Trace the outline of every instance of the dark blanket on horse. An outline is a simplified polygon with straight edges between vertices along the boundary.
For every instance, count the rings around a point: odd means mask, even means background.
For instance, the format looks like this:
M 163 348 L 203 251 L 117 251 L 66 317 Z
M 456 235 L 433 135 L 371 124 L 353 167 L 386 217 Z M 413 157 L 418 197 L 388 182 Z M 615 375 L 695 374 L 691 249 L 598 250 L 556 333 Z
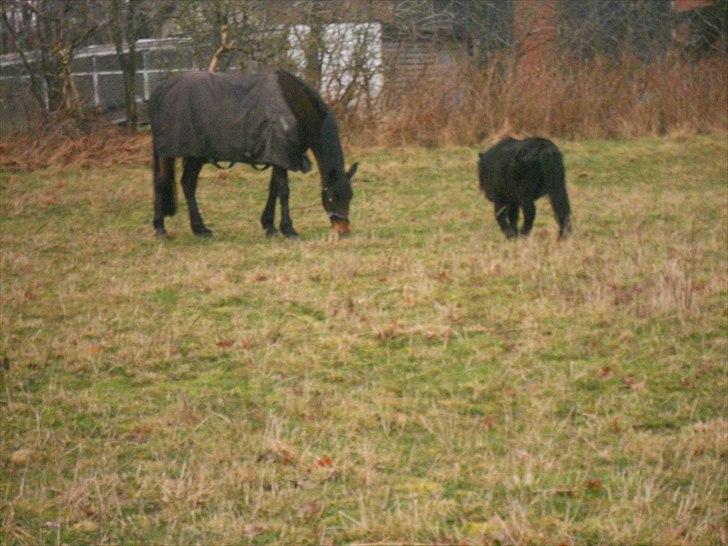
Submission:
M 185 74 L 162 83 L 153 92 L 149 102 L 149 115 L 155 148 L 162 157 L 198 157 L 213 161 L 229 161 L 261 165 L 273 165 L 287 170 L 308 172 L 311 167 L 300 138 L 296 119 L 282 95 L 275 73 L 254 74 L 214 73 L 199 71 Z

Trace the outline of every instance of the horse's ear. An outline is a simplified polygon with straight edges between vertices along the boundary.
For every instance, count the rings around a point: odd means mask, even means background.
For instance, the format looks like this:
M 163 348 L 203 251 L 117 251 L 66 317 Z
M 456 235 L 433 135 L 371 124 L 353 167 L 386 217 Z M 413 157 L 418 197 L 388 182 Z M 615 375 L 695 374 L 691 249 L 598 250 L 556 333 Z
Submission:
M 346 174 L 347 177 L 348 179 L 350 183 L 352 179 L 358 168 L 358 162 L 354 162 L 350 167 L 349 170 Z

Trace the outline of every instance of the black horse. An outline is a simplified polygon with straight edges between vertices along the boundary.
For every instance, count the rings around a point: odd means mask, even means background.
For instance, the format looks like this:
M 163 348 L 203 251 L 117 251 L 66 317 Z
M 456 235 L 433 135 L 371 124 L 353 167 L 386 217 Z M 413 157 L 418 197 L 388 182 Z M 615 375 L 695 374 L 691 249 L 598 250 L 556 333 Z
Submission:
M 571 232 L 570 205 L 565 183 L 565 172 L 562 154 L 553 142 L 542 138 L 529 138 L 522 140 L 505 138 L 484 153 L 480 153 L 478 167 L 480 188 L 495 207 L 495 217 L 501 229 L 508 239 L 520 234 L 526 236 L 532 228 L 536 213 L 534 201 L 544 195 L 548 195 L 559 226 L 559 240 L 564 238 Z M 523 210 L 524 220 L 522 228 L 518 230 L 519 208 Z
M 286 237 L 298 238 L 290 217 L 288 170 L 307 172 L 312 166 L 305 153 L 310 148 L 316 158 L 322 182 L 322 203 L 337 234 L 344 235 L 349 232 L 349 206 L 352 196 L 351 180 L 357 168 L 356 162 L 346 173 L 337 123 L 332 112 L 316 91 L 291 73 L 281 70 L 272 73 L 250 74 L 192 72 L 164 82 L 154 90 L 149 102 L 149 110 L 153 147 L 154 215 L 153 226 L 158 236 L 167 237 L 163 219 L 176 213 L 175 171 L 175 157 L 184 157 L 181 183 L 188 206 L 192 231 L 197 235 L 209 237 L 213 234 L 204 223 L 195 198 L 198 176 L 204 163 L 221 161 L 240 162 L 258 166 L 273 166 L 268 198 L 261 217 L 262 226 L 269 237 L 278 234 L 274 224 L 276 199 L 280 200 L 281 210 L 280 230 Z

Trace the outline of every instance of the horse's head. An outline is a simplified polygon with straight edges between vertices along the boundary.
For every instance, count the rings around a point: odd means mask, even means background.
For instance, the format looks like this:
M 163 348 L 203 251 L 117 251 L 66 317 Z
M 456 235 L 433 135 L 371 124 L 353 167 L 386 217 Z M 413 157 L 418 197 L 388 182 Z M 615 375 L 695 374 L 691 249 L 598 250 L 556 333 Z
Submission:
M 351 184 L 352 179 L 358 167 L 358 163 L 353 163 L 347 173 L 340 169 L 340 173 L 334 168 L 327 174 L 322 192 L 322 200 L 323 206 L 331 221 L 333 229 L 338 236 L 346 236 L 350 233 L 349 216 L 349 205 L 353 194 Z

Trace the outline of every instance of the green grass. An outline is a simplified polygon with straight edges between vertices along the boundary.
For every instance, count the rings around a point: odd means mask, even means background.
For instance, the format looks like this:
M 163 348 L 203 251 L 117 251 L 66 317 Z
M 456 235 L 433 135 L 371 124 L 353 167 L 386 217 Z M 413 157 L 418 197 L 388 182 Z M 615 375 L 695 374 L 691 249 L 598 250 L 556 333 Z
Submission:
M 316 174 L 292 176 L 293 219 L 303 241 L 266 240 L 258 222 L 266 195 L 266 175 L 238 166 L 222 179 L 213 168 L 204 169 L 199 192 L 203 214 L 216 236 L 208 242 L 190 234 L 185 208 L 167 224 L 175 239 L 164 243 L 152 238 L 150 174 L 145 167 L 1 174 L 2 300 L 0 355 L 9 369 L 1 370 L 0 539 L 4 544 L 291 543 L 726 544 L 728 440 L 726 361 L 727 234 L 726 135 L 622 141 L 563 142 L 575 224 L 574 237 L 559 245 L 547 201 L 540 202 L 533 237 L 509 243 L 500 234 L 475 179 L 475 148 L 352 150 L 347 157 L 361 162 L 352 208 L 353 238 L 331 243 Z

